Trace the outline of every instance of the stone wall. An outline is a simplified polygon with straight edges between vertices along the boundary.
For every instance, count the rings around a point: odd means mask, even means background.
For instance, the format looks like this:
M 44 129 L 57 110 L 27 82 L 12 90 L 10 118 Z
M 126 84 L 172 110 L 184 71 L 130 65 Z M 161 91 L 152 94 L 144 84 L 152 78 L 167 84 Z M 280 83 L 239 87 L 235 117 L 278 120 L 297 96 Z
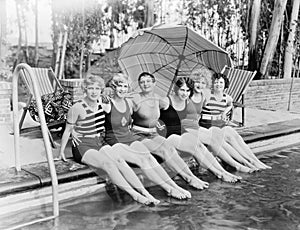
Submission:
M 270 110 L 283 110 L 287 111 L 290 103 L 289 111 L 300 112 L 300 81 L 299 77 L 294 79 L 276 79 L 260 80 L 256 80 L 252 81 L 245 95 L 245 105 L 248 107 Z
M 10 105 L 12 94 L 12 83 L 4 81 L 0 81 L 0 124 L 6 124 L 11 122 L 12 121 L 11 110 L 11 103 Z

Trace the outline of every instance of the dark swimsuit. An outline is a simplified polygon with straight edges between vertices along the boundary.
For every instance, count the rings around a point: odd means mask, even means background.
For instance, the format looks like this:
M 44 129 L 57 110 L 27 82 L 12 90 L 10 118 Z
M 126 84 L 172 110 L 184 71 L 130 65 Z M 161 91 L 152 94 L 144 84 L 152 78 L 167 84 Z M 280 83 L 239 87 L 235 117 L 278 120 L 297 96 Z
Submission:
M 170 103 L 168 108 L 165 110 L 161 110 L 160 113 L 160 120 L 165 124 L 166 128 L 166 133 L 162 133 L 163 136 L 164 134 L 167 138 L 168 137 L 173 134 L 181 135 L 181 134 L 185 132 L 181 124 L 181 121 L 187 117 L 187 102 L 185 102 L 185 107 L 183 110 L 179 111 L 175 110 L 173 106 L 172 107 L 172 102 L 170 98 L 169 99 Z

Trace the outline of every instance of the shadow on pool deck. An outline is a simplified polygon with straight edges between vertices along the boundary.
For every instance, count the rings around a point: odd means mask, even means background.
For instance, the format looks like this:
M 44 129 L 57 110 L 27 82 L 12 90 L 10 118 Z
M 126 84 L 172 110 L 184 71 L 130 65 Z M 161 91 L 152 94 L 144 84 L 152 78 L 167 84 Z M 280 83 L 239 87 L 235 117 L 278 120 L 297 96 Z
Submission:
M 0 197 L 10 194 L 31 189 L 39 188 L 51 185 L 51 181 L 49 169 L 47 162 L 40 162 L 42 163 L 27 164 L 22 166 L 21 172 L 16 172 L 14 168 L 0 169 Z M 250 143 L 258 141 L 300 132 L 300 117 L 296 116 L 286 120 L 282 119 L 282 121 L 273 122 L 265 124 L 259 124 L 254 126 L 237 128 L 238 131 L 244 139 L 246 143 Z M 99 182 L 105 181 L 106 175 L 103 171 L 99 174 L 94 172 L 87 166 L 75 163 L 71 157 L 68 162 L 56 161 L 55 163 L 59 184 L 86 178 L 98 176 L 99 178 Z

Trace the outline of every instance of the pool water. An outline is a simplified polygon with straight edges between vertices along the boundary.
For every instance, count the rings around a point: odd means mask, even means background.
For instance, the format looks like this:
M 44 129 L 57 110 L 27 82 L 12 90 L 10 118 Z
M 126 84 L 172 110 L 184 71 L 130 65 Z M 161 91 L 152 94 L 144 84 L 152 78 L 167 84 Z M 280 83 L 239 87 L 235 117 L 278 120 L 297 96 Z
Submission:
M 264 162 L 272 166 L 272 170 L 267 170 L 251 174 L 238 174 L 244 177 L 241 183 L 231 184 L 222 182 L 210 174 L 200 174 L 201 178 L 210 182 L 209 190 L 197 191 L 190 188 L 182 181 L 177 181 L 181 186 L 189 189 L 192 193 L 192 199 L 181 201 L 169 198 L 159 187 L 150 187 L 150 192 L 157 198 L 161 200 L 160 204 L 154 207 L 148 207 L 135 203 L 127 194 L 122 201 L 114 202 L 110 199 L 103 199 L 103 194 L 98 194 L 64 203 L 60 207 L 60 216 L 55 220 L 32 225 L 23 229 L 75 229 L 85 230 L 100 229 L 161 229 L 165 230 L 182 229 L 207 229 L 211 230 L 242 229 L 278 229 L 291 230 L 300 229 L 300 145 L 285 150 L 264 154 Z M 33 214 L 42 217 L 43 213 Z

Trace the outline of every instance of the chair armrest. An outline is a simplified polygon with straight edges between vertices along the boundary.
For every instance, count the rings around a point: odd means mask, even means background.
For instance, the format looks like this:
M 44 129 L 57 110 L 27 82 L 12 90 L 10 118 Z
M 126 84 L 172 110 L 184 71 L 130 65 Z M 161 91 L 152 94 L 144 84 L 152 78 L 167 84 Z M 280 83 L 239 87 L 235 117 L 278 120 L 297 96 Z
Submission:
M 245 105 L 239 102 L 233 102 L 233 106 L 236 107 L 245 107 Z

